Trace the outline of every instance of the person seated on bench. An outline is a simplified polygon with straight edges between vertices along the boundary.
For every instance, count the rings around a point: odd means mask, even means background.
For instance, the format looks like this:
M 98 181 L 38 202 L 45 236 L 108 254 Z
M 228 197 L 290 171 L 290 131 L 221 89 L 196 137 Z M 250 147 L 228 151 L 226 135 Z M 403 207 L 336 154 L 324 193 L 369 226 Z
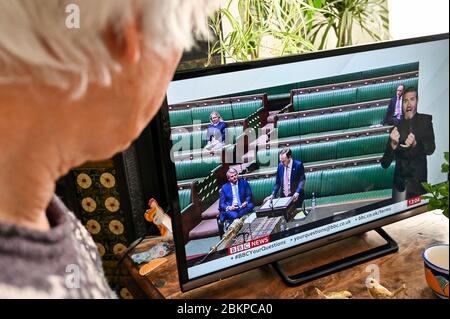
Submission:
M 395 126 L 399 124 L 401 120 L 403 115 L 402 108 L 402 101 L 403 93 L 406 87 L 402 84 L 400 84 L 397 88 L 395 96 L 391 98 L 387 111 L 383 120 L 382 125 L 393 125 Z
M 224 122 L 223 122 L 221 117 L 219 113 L 214 110 L 210 115 L 210 120 L 211 124 L 208 125 L 207 132 L 207 138 L 208 142 L 204 149 L 209 150 L 215 150 L 219 149 L 223 147 L 225 143 L 225 132 L 228 125 Z
M 292 196 L 294 202 L 297 202 L 297 207 L 302 207 L 305 195 L 304 194 L 305 181 L 306 181 L 304 166 L 301 161 L 292 159 L 292 151 L 288 148 L 284 148 L 279 155 L 280 163 L 277 170 L 276 178 L 276 182 L 273 189 L 272 194 L 264 199 L 264 203 L 275 197 L 281 189 L 281 197 L 287 197 Z
M 239 218 L 251 212 L 255 205 L 251 202 L 252 198 L 252 191 L 248 182 L 244 179 L 240 179 L 237 170 L 231 167 L 227 172 L 227 178 L 229 182 L 223 185 L 220 191 L 219 213 L 219 231 L 222 225 L 223 227 L 223 232 L 226 232 L 228 227 L 232 223 L 234 219 Z

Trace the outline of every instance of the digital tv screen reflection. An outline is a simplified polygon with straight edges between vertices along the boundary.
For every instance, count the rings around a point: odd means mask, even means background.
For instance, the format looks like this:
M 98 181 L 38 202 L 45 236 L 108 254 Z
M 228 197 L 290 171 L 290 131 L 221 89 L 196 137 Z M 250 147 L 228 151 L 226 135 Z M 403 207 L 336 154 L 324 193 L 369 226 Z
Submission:
M 172 141 L 171 158 L 175 164 L 180 210 L 174 214 L 178 267 L 181 289 L 186 290 L 325 244 L 334 238 L 355 234 L 411 216 L 405 213 L 425 204 L 423 182 L 437 184 L 446 181 L 448 176 L 440 171 L 444 152 L 448 150 L 449 73 L 448 34 L 352 47 L 343 49 L 179 73 L 170 84 L 167 94 Z

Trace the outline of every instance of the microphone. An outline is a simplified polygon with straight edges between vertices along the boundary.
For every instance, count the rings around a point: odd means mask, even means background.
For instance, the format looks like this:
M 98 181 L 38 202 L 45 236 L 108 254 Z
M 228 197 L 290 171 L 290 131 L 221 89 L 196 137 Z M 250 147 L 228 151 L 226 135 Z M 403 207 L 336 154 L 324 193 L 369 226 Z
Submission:
M 240 231 L 244 224 L 243 218 L 238 218 L 234 220 L 233 221 L 223 236 L 219 241 L 219 242 L 212 246 L 210 250 L 201 260 L 196 263 L 196 265 L 203 263 L 209 256 L 217 251 L 219 246 L 224 242 L 228 240 L 238 234 L 239 230 Z

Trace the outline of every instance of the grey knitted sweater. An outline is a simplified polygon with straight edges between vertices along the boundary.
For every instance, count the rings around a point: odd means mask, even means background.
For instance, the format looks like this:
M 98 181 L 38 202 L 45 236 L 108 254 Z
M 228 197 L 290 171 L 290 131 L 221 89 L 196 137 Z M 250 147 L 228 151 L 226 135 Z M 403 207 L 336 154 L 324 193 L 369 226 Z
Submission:
M 99 254 L 91 236 L 77 219 L 55 195 L 47 209 L 47 217 L 52 228 L 48 231 L 44 232 L 9 224 L 0 224 L 0 298 L 117 298 L 105 279 Z

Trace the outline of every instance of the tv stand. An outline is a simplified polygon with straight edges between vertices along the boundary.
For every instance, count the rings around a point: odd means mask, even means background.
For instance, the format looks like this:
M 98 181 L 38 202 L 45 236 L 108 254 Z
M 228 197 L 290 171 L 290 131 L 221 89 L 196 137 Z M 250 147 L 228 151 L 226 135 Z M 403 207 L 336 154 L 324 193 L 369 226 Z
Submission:
M 336 261 L 331 262 L 322 266 L 292 275 L 287 275 L 278 261 L 271 264 L 276 271 L 287 285 L 292 286 L 296 286 L 310 281 L 339 271 L 368 261 L 398 251 L 398 245 L 395 240 L 390 237 L 382 228 L 373 229 L 386 241 L 386 244 L 352 255 Z

